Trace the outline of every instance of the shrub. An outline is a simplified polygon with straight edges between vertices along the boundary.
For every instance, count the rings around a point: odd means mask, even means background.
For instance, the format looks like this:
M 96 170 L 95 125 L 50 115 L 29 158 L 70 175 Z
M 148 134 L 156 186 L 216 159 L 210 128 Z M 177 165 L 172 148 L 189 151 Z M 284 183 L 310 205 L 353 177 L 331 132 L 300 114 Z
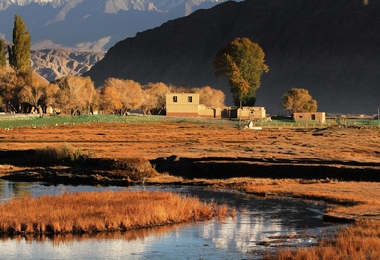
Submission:
M 47 146 L 43 148 L 37 149 L 35 151 L 28 159 L 29 163 L 35 165 L 45 166 L 62 165 L 70 165 L 78 161 L 82 161 L 84 157 L 82 151 L 79 149 L 75 149 L 66 144 L 61 145 L 56 147 L 52 146 Z
M 124 175 L 129 176 L 132 180 L 137 181 L 141 181 L 145 178 L 153 177 L 159 174 L 157 172 L 152 166 L 148 159 L 142 158 L 123 158 L 121 159 L 114 159 L 112 163 L 111 168 L 117 171 L 116 175 Z

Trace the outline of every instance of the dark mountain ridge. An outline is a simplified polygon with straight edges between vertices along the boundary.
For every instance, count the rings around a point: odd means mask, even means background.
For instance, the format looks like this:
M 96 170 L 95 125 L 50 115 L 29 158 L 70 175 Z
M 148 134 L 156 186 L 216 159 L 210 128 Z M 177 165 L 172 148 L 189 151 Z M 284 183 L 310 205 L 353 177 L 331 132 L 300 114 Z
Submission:
M 165 21 L 187 15 L 200 8 L 209 8 L 225 0 L 130 0 L 25 0 L 21 1 L 0 0 L 0 38 L 12 39 L 12 34 L 14 15 L 21 15 L 32 37 L 32 49 L 69 48 L 78 51 L 91 51 L 100 52 L 105 51 L 119 41 L 125 38 L 134 36 L 138 32 L 161 25 Z
M 272 114 L 283 113 L 280 103 L 283 94 L 294 87 L 307 89 L 318 103 L 318 110 L 333 113 L 375 114 L 380 104 L 380 89 L 378 82 L 380 75 L 380 13 L 380 2 L 371 1 L 365 6 L 361 0 L 247 0 L 243 2 L 226 2 L 207 10 L 199 10 L 188 16 L 167 22 L 160 27 L 139 33 L 134 37 L 123 40 L 110 49 L 103 60 L 98 63 L 87 73 L 99 87 L 107 77 L 132 79 L 142 84 L 161 81 L 169 84 L 202 87 L 206 85 L 223 90 L 227 97 L 227 104 L 232 104 L 232 98 L 226 78 L 215 79 L 213 72 L 213 60 L 217 51 L 237 37 L 247 37 L 261 46 L 266 54 L 266 63 L 271 70 L 262 77 L 261 86 L 257 93 L 257 105 L 266 107 L 267 111 Z

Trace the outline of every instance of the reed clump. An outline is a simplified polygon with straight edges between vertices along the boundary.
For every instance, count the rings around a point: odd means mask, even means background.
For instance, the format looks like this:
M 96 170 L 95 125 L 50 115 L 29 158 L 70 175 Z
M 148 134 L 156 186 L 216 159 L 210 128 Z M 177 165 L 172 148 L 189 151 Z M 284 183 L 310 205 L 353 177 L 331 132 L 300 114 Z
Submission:
M 109 164 L 109 168 L 113 170 L 110 174 L 123 177 L 128 177 L 134 181 L 141 181 L 147 178 L 155 177 L 159 176 L 158 172 L 154 169 L 149 161 L 145 158 L 120 158 L 111 160 Z
M 324 241 L 322 241 L 316 246 L 309 248 L 301 248 L 293 251 L 289 249 L 277 252 L 275 255 L 271 254 L 266 255 L 264 259 L 280 259 L 278 260 L 293 259 L 297 260 L 300 259 L 380 259 L 380 221 L 367 220 L 365 221 L 360 221 L 350 226 L 341 229 L 338 233 L 337 238 Z
M 11 199 L 8 203 L 0 206 L 0 234 L 6 235 L 23 234 L 64 234 L 71 233 L 75 234 L 118 231 L 123 231 L 137 228 L 150 227 L 192 221 L 208 220 L 212 218 L 221 219 L 227 217 L 229 211 L 225 205 L 220 206 L 213 202 L 209 203 L 202 202 L 198 198 L 182 196 L 178 194 L 162 192 L 132 191 L 124 191 L 116 192 L 108 191 L 106 192 L 69 193 L 53 196 L 42 196 L 37 198 L 25 197 Z
M 34 165 L 44 166 L 65 165 L 67 164 L 70 165 L 76 162 L 83 160 L 84 156 L 82 150 L 74 148 L 66 144 L 62 144 L 58 146 L 48 146 L 41 148 L 37 149 L 29 156 L 28 160 L 29 164 Z

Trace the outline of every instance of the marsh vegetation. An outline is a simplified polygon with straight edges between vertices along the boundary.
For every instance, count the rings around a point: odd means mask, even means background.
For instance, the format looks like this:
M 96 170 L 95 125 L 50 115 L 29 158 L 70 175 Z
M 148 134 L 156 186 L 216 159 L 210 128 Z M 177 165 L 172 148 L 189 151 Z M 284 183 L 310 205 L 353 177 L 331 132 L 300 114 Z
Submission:
M 132 229 L 193 221 L 208 220 L 215 218 L 222 219 L 235 214 L 233 209 L 231 210 L 225 205 L 218 205 L 214 203 L 205 203 L 194 197 L 187 197 L 172 193 L 162 192 L 149 192 L 139 191 L 131 192 L 125 191 L 111 192 L 92 192 L 65 194 L 53 196 L 46 195 L 36 198 L 26 196 L 12 199 L 5 204 L 0 206 L 0 233 L 4 235 L 11 235 L 23 233 L 30 234 L 94 233 L 99 232 L 125 231 Z
M 351 226 L 348 226 L 339 230 L 337 237 L 327 239 L 320 241 L 318 245 L 306 248 L 281 250 L 275 254 L 267 253 L 264 258 L 265 260 L 274 259 L 283 260 L 292 259 L 296 260 L 330 259 L 380 259 L 380 221 L 361 221 Z
M 338 258 L 345 259 L 345 254 L 350 251 L 338 244 L 341 235 L 358 255 L 376 258 L 377 250 L 372 247 L 365 249 L 365 245 L 377 245 L 376 231 L 380 220 L 378 199 L 380 192 L 378 181 L 380 160 L 378 144 L 380 140 L 378 128 L 367 129 L 332 127 L 321 129 L 265 129 L 261 131 L 240 131 L 228 125 L 195 124 L 187 122 L 163 123 L 142 123 L 120 122 L 114 123 L 92 122 L 83 124 L 15 128 L 10 130 L 1 130 L 1 138 L 0 147 L 3 153 L 43 148 L 48 144 L 57 147 L 62 144 L 69 143 L 73 150 L 80 149 L 83 154 L 92 153 L 91 159 L 109 160 L 114 167 L 112 171 L 102 170 L 102 174 L 109 176 L 115 175 L 127 177 L 125 170 L 131 168 L 129 162 L 137 161 L 141 167 L 149 161 L 155 174 L 146 177 L 146 184 L 173 183 L 192 185 L 212 186 L 216 188 L 236 189 L 258 195 L 282 197 L 292 197 L 323 200 L 332 203 L 323 215 L 326 220 L 333 221 L 355 222 L 355 225 L 344 228 L 335 240 L 321 241 L 319 246 L 328 249 L 331 245 L 339 247 L 342 251 L 334 250 Z M 0 174 L 4 177 L 11 177 L 22 172 L 38 172 L 38 167 L 25 167 L 25 165 L 12 165 L 12 162 L 1 161 Z M 318 247 L 285 252 L 285 257 L 296 259 L 303 254 L 312 259 Z M 22 220 L 18 226 L 8 221 L 7 227 L 11 226 L 15 231 L 34 230 L 34 226 Z M 45 223 L 45 230 L 67 230 L 52 224 Z M 98 226 L 105 231 L 105 219 L 103 219 Z M 57 166 L 48 168 L 54 171 L 62 170 Z M 69 167 L 63 170 L 72 172 L 76 169 Z M 318 253 L 320 257 L 329 255 L 325 253 Z M 61 225 L 72 227 L 72 223 Z M 121 158 L 116 163 L 113 158 Z M 81 229 L 89 229 L 85 224 Z M 188 173 L 194 174 L 190 179 Z M 349 242 L 359 240 L 354 244 Z M 358 236 L 351 237 L 352 233 Z

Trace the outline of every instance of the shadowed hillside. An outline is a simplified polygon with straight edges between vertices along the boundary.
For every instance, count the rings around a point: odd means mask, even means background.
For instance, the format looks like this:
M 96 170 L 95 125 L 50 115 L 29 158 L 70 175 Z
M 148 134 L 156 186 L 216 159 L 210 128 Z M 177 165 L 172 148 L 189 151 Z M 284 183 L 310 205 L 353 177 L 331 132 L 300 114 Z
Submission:
M 107 55 L 87 73 L 99 85 L 108 77 L 114 77 L 132 79 L 142 83 L 162 81 L 169 84 L 186 85 L 193 87 L 202 87 L 206 85 L 223 90 L 227 96 L 227 103 L 232 105 L 232 99 L 226 79 L 215 79 L 213 72 L 213 60 L 216 52 L 236 37 L 248 37 L 262 47 L 266 54 L 266 61 L 271 71 L 263 76 L 261 88 L 257 91 L 257 105 L 265 106 L 270 114 L 284 113 L 280 105 L 282 95 L 292 87 L 307 88 L 318 104 L 318 110 L 335 113 L 376 113 L 380 103 L 380 90 L 378 83 L 380 70 L 380 3 L 372 1 L 365 7 L 361 0 L 248 0 L 244 2 L 227 2 L 207 10 L 200 10 L 186 17 L 170 21 L 157 28 L 145 31 L 118 43 L 108 51 Z
M 32 49 L 69 48 L 78 51 L 104 52 L 117 42 L 127 37 L 133 37 L 138 32 L 161 25 L 165 21 L 187 15 L 200 8 L 209 8 L 226 0 L 132 0 L 21 0 L 0 0 L 0 37 L 11 41 L 14 16 L 16 14 L 22 17 L 32 37 Z

